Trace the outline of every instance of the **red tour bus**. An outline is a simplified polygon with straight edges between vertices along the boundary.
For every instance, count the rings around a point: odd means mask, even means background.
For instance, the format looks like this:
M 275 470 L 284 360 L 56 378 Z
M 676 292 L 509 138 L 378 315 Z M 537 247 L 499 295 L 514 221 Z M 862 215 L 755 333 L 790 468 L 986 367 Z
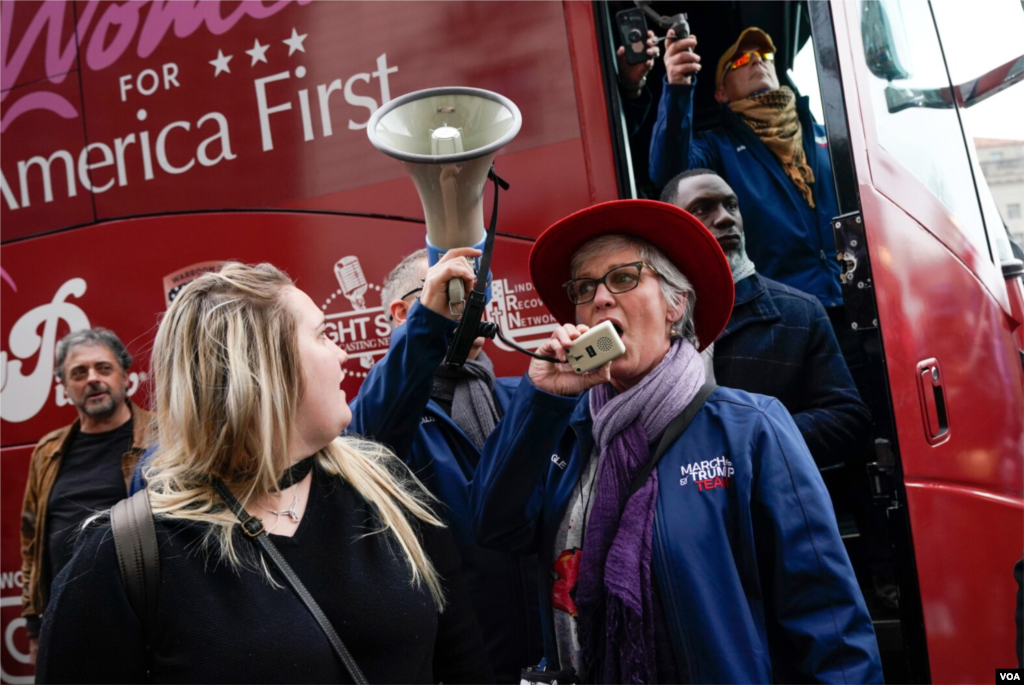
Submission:
M 32 447 L 43 434 L 72 421 L 75 415 L 53 373 L 55 341 L 70 330 L 99 325 L 115 329 L 139 360 L 131 373 L 133 400 L 148 405 L 148 355 L 160 316 L 182 285 L 225 260 L 270 261 L 287 270 L 326 312 L 332 336 L 349 351 L 349 396 L 388 347 L 388 328 L 380 297 L 381 280 L 401 257 L 425 244 L 421 202 L 401 165 L 371 147 L 364 128 L 375 109 L 399 95 L 425 88 L 456 85 L 489 89 L 511 98 L 523 113 L 522 131 L 498 156 L 497 170 L 512 186 L 503 201 L 487 317 L 528 348 L 548 336 L 554 322 L 531 286 L 525 261 L 532 242 L 552 221 L 592 203 L 655 193 L 645 171 L 653 111 L 638 131 L 627 126 L 616 79 L 614 14 L 632 2 L 375 2 L 16 2 L 2 0 L 1 194 L 3 315 L 0 327 L 2 465 L 2 683 L 28 683 L 33 679 L 20 605 L 20 508 Z M 841 214 L 832 222 L 845 266 L 844 301 L 869 364 L 875 450 L 864 495 L 885 515 L 884 541 L 898 586 L 898 611 L 872 613 L 890 682 L 989 682 L 995 669 L 1015 667 L 1013 563 L 1024 553 L 1024 349 L 1021 274 L 962 122 L 962 110 L 1022 78 L 1024 59 L 988 66 L 984 77 L 963 85 L 950 80 L 951 41 L 942 29 L 947 6 L 924 2 L 654 2 L 661 15 L 686 12 L 707 64 L 749 24 L 765 28 L 778 44 L 777 69 L 796 90 L 819 90 Z M 867 596 L 872 591 L 856 525 L 840 516 L 842 530 Z M 499 374 L 523 373 L 527 359 L 495 342 L 489 349 Z M 1024 24 L 1019 2 L 973 5 L 997 21 Z M 715 125 L 711 95 L 698 84 L 696 126 Z M 657 64 L 649 83 L 656 103 L 663 69 Z

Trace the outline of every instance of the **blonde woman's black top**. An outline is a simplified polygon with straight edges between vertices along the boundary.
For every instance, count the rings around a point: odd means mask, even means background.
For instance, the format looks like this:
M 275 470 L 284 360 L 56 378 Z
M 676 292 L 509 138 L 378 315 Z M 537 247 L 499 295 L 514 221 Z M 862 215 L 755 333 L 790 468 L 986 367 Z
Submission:
M 206 528 L 199 524 L 157 520 L 161 565 L 158 634 L 148 637 L 124 594 L 109 524 L 97 524 L 82 533 L 72 559 L 54 583 L 52 598 L 43 621 L 36 682 L 297 683 L 352 682 L 310 613 L 274 568 L 277 589 L 251 566 L 255 546 L 239 532 L 235 541 L 251 564 L 238 572 L 216 559 L 201 542 Z M 272 540 L 318 602 L 371 683 L 491 682 L 492 678 L 460 574 L 458 556 L 447 530 L 421 525 L 422 544 L 442 577 L 448 607 L 439 614 L 426 587 L 414 588 L 408 566 L 391 536 L 381 532 L 372 507 L 345 481 L 315 468 L 309 503 L 294 537 L 272 536 Z M 147 675 L 147 641 L 152 647 L 152 671 Z

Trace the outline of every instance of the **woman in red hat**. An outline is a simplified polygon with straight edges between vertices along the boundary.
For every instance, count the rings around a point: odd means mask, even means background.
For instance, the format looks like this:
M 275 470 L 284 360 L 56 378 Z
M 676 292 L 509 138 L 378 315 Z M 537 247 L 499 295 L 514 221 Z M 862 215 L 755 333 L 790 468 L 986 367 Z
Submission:
M 882 672 L 873 628 L 837 528 L 829 497 L 796 424 L 776 399 L 707 384 L 700 351 L 714 341 L 729 319 L 734 288 L 726 259 L 711 234 L 687 212 L 657 201 L 625 200 L 596 205 L 559 221 L 540 236 L 530 255 L 531 276 L 543 301 L 562 324 L 537 352 L 561 362 L 533 361 L 501 423 L 485 447 L 472 489 L 477 539 L 486 546 L 538 555 L 547 584 L 540 589 L 547 671 L 602 683 L 701 682 L 882 682 Z M 584 331 L 607 320 L 616 328 L 628 352 L 598 370 L 578 376 L 566 362 L 565 352 Z

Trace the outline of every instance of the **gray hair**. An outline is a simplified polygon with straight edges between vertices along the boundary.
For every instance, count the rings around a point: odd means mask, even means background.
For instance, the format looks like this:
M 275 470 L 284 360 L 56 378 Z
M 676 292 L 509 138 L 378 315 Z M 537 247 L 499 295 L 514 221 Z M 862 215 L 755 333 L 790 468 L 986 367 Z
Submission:
M 62 385 L 65 381 L 64 372 L 64 365 L 69 351 L 78 345 L 103 345 L 111 351 L 124 371 L 128 371 L 131 367 L 133 358 L 117 335 L 108 329 L 100 327 L 95 327 L 71 332 L 59 341 L 56 347 L 56 362 L 55 375 Z
M 639 259 L 653 269 L 660 276 L 659 283 L 662 295 L 670 310 L 676 309 L 685 297 L 686 305 L 682 317 L 671 326 L 671 339 L 684 338 L 699 348 L 699 342 L 696 335 L 693 316 L 696 298 L 695 291 L 687 278 L 671 260 L 658 248 L 644 240 L 621 234 L 612 234 L 599 237 L 587 243 L 574 254 L 571 263 L 572 278 L 576 278 L 577 274 L 587 262 L 602 253 L 630 248 L 636 248 Z
M 408 255 L 389 273 L 385 280 L 381 293 L 381 303 L 387 314 L 391 303 L 402 295 L 422 285 L 422 277 L 420 272 L 421 262 L 427 258 L 427 250 L 423 248 Z M 393 329 L 398 325 L 389 314 L 388 319 Z

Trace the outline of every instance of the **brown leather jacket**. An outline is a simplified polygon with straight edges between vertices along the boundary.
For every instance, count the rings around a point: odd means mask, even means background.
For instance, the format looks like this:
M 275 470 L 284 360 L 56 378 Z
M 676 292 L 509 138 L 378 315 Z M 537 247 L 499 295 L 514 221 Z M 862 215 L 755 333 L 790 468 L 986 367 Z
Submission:
M 80 420 L 76 419 L 74 423 L 49 433 L 39 441 L 31 457 L 28 480 L 23 502 L 21 534 L 22 578 L 22 614 L 27 620 L 29 637 L 37 638 L 40 618 L 48 601 L 51 578 L 42 579 L 43 557 L 48 547 L 46 525 L 48 500 L 59 471 L 62 457 L 80 428 Z M 126 490 L 139 459 L 149 445 L 152 414 L 128 402 L 134 420 L 132 445 L 121 458 Z

